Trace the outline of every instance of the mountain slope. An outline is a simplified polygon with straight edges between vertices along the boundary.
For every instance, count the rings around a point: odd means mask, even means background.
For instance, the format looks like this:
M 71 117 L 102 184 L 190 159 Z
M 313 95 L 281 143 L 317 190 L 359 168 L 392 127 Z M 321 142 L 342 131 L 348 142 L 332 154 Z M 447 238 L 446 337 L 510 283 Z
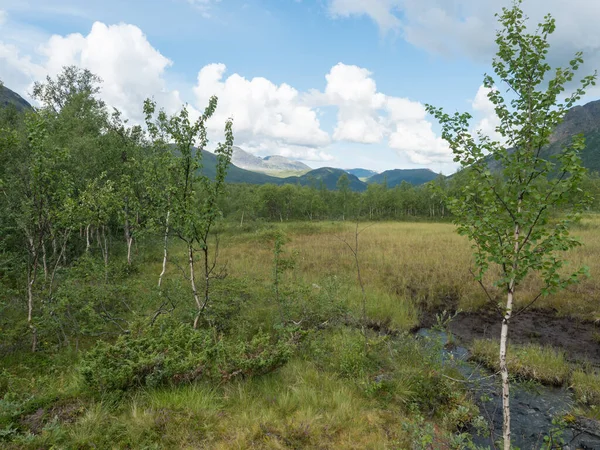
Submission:
M 398 185 L 405 181 L 414 185 L 420 185 L 434 180 L 440 175 L 429 169 L 393 169 L 375 175 L 366 180 L 369 184 L 374 183 L 378 183 L 380 184 L 386 181 L 388 187 L 393 187 Z
M 576 106 L 569 110 L 565 116 L 563 121 L 550 136 L 550 144 L 542 150 L 540 156 L 547 159 L 560 153 L 564 147 L 570 143 L 574 135 L 583 134 L 586 140 L 586 148 L 581 152 L 581 156 L 583 164 L 588 170 L 600 172 L 600 100 L 596 100 L 588 103 L 582 106 Z M 488 157 L 488 165 L 491 170 L 497 171 L 501 169 L 501 163 Z
M 272 174 L 286 173 L 289 174 L 304 173 L 312 169 L 308 166 L 298 161 L 291 160 L 282 156 L 274 155 L 263 158 L 258 157 L 251 154 L 238 147 L 233 147 L 232 163 L 238 167 L 247 170 Z
M 9 105 L 14 105 L 18 111 L 22 111 L 32 109 L 32 106 L 24 99 L 18 94 L 4 86 L 0 84 L 0 107 L 5 107 Z
M 349 174 L 355 175 L 355 176 L 364 181 L 373 176 L 378 174 L 379 173 L 372 170 L 359 168 L 355 168 L 353 169 L 348 169 L 345 171 Z

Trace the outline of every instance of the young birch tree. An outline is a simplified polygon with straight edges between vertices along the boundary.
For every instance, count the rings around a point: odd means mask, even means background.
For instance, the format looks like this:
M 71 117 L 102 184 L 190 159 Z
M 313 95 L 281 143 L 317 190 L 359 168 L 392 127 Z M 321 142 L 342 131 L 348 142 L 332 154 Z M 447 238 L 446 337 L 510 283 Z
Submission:
M 233 143 L 232 120 L 227 120 L 225 126 L 225 143 L 218 145 L 215 151 L 216 157 L 216 172 L 214 181 L 201 173 L 202 165 L 202 152 L 208 143 L 206 123 L 213 115 L 217 106 L 217 98 L 213 96 L 205 110 L 196 121 L 191 121 L 186 107 L 177 114 L 169 117 L 161 110 L 153 121 L 156 105 L 151 101 L 146 101 L 144 107 L 148 129 L 152 138 L 163 137 L 157 142 L 170 141 L 171 145 L 170 169 L 174 175 L 169 183 L 167 198 L 160 202 L 166 209 L 165 220 L 165 258 L 163 264 L 163 272 L 159 278 L 160 286 L 166 261 L 166 243 L 170 227 L 177 237 L 184 242 L 187 248 L 189 271 L 189 279 L 193 298 L 197 308 L 193 328 L 197 328 L 200 317 L 208 305 L 210 281 L 214 274 L 218 249 L 218 240 L 212 263 L 209 257 L 209 238 L 212 228 L 220 213 L 218 200 L 224 191 L 224 182 L 231 159 Z M 199 295 L 196 281 L 195 270 L 198 249 L 203 252 L 205 287 L 203 300 Z
M 449 115 L 428 104 L 427 110 L 442 124 L 442 136 L 449 144 L 457 161 L 464 168 L 466 183 L 462 191 L 448 203 L 455 217 L 459 233 L 467 236 L 473 243 L 477 279 L 483 287 L 483 278 L 490 265 L 500 266 L 500 276 L 495 283 L 506 295 L 506 302 L 501 308 L 500 364 L 502 380 L 503 422 L 503 449 L 510 449 L 509 377 L 506 358 L 509 322 L 542 296 L 564 288 L 576 282 L 585 271 L 581 269 L 567 274 L 561 253 L 581 244 L 569 234 L 569 228 L 586 203 L 586 196 L 580 187 L 585 171 L 578 153 L 584 148 L 584 137 L 576 136 L 558 155 L 548 156 L 543 152 L 551 134 L 567 112 L 581 97 L 588 86 L 595 84 L 596 74 L 584 77 L 563 102 L 558 98 L 572 82 L 576 72 L 583 62 L 582 53 L 576 53 L 566 68 L 558 68 L 553 71 L 546 61 L 549 47 L 548 39 L 555 29 L 555 20 L 548 14 L 533 34 L 526 30 L 527 19 L 520 8 L 521 1 L 517 0 L 511 8 L 504 8 L 499 18 L 502 28 L 497 34 L 498 51 L 492 65 L 496 76 L 485 75 L 484 83 L 499 120 L 496 130 L 502 138 L 503 143 L 478 133 L 473 137 L 469 127 L 469 113 Z M 535 297 L 515 303 L 517 288 L 531 271 L 537 273 L 544 286 Z M 550 217 L 558 206 L 567 211 L 557 221 Z M 505 100 L 499 89 L 502 85 L 508 88 L 510 101 Z M 490 169 L 490 163 L 500 167 L 498 175 Z

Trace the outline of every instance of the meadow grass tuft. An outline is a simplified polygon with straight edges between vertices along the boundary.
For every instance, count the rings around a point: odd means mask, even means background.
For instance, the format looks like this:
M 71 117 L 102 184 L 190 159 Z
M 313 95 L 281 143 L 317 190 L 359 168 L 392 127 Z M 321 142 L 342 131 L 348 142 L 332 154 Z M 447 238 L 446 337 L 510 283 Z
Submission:
M 564 353 L 554 349 L 533 344 L 510 346 L 507 350 L 507 358 L 508 370 L 511 375 L 537 381 L 545 384 L 561 386 L 569 380 L 571 368 L 565 357 Z M 495 370 L 499 370 L 499 344 L 495 341 L 480 339 L 482 340 L 474 340 L 471 346 L 472 358 Z

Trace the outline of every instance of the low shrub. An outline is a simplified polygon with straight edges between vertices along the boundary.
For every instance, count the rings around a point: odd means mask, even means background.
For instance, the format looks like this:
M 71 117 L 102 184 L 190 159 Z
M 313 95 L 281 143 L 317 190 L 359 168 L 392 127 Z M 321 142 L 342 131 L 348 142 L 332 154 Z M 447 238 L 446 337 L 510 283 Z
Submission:
M 274 336 L 261 332 L 248 341 L 230 339 L 217 336 L 213 329 L 194 330 L 188 325 L 170 323 L 165 319 L 137 336 L 123 335 L 114 343 L 99 342 L 81 361 L 80 370 L 86 383 L 92 390 L 102 392 L 128 389 L 142 386 L 153 387 L 168 384 L 177 384 L 191 382 L 201 378 L 226 381 L 236 377 L 249 377 L 264 374 L 276 369 L 287 362 L 293 351 L 293 343 L 279 336 Z

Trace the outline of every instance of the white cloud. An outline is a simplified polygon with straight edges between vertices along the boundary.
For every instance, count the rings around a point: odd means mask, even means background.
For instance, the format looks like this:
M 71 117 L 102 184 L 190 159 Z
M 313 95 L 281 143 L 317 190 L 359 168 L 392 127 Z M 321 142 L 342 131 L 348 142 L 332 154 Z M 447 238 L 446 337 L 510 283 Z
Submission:
M 499 142 L 504 142 L 505 140 L 501 134 L 496 131 L 496 127 L 500 124 L 500 120 L 496 114 L 494 104 L 489 100 L 488 95 L 491 90 L 481 85 L 478 89 L 475 97 L 472 102 L 473 111 L 480 117 L 473 131 L 474 132 L 479 131 L 483 134 Z
M 329 10 L 333 16 L 339 18 L 364 15 L 375 21 L 383 33 L 392 29 L 401 31 L 405 40 L 432 53 L 444 56 L 465 56 L 481 62 L 489 62 L 496 50 L 495 33 L 499 26 L 495 14 L 512 5 L 513 0 L 328 0 Z M 553 65 L 565 65 L 576 51 L 582 50 L 588 67 L 592 69 L 600 66 L 600 28 L 597 24 L 600 16 L 600 1 L 594 0 L 528 0 L 521 5 L 526 15 L 530 17 L 529 25 L 532 31 L 548 12 L 556 19 L 557 28 L 551 39 L 552 48 L 548 57 Z
M 326 146 L 330 141 L 329 135 L 321 129 L 316 111 L 303 104 L 300 94 L 297 90 L 286 84 L 277 85 L 265 78 L 257 77 L 249 80 L 238 74 L 233 74 L 224 79 L 226 68 L 225 64 L 210 64 L 200 70 L 194 92 L 196 96 L 196 107 L 203 109 L 212 95 L 218 96 L 218 109 L 208 125 L 215 132 L 222 130 L 224 121 L 229 117 L 234 118 L 234 132 L 236 141 L 251 148 L 260 148 L 278 152 L 285 148 L 316 148 Z M 262 147 L 255 144 L 257 140 L 262 142 Z M 313 157 L 319 153 L 309 152 Z
M 0 9 L 0 26 L 2 26 L 5 22 L 6 24 L 7 18 L 8 16 L 6 11 Z
M 359 67 L 340 63 L 333 67 L 326 77 L 327 85 L 324 93 L 312 92 L 308 99 L 318 104 L 336 105 L 338 109 L 337 124 L 332 137 L 336 140 L 366 144 L 385 143 L 400 154 L 406 156 L 415 164 L 428 164 L 434 162 L 448 162 L 452 159 L 450 150 L 444 141 L 436 137 L 431 124 L 427 119 L 426 108 L 420 103 L 404 98 L 389 96 L 377 91 L 377 87 L 370 71 Z
M 139 28 L 129 24 L 107 25 L 96 21 L 88 35 L 74 34 L 64 36 L 53 35 L 40 49 L 41 54 L 46 57 L 44 67 L 51 76 L 60 72 L 65 65 L 76 65 L 88 69 L 103 79 L 101 95 L 108 104 L 121 110 L 128 118 L 141 119 L 141 110 L 144 99 L 153 95 L 159 104 L 172 112 L 183 104 L 177 91 L 168 91 L 164 77 L 166 69 L 173 63 L 152 46 Z
M 398 28 L 401 24 L 400 20 L 395 14 L 395 10 L 401 7 L 402 0 L 331 0 L 329 6 L 329 12 L 333 17 L 368 16 L 372 18 L 383 32 L 386 32 Z
M 0 41 L 0 78 L 7 87 L 18 92 L 27 99 L 31 100 L 28 95 L 34 81 L 42 80 L 46 73 L 43 67 L 32 60 L 31 56 L 22 54 L 19 48 L 12 44 L 7 44 Z
M 4 80 L 6 85 L 21 92 L 31 91 L 32 82 L 43 80 L 46 75 L 55 76 L 62 71 L 63 66 L 74 65 L 88 69 L 100 77 L 103 81 L 100 95 L 107 104 L 122 111 L 125 117 L 137 122 L 142 120 L 142 106 L 145 98 L 154 96 L 159 104 L 172 113 L 184 104 L 176 90 L 168 90 L 164 77 L 166 69 L 173 63 L 153 47 L 139 28 L 132 25 L 122 24 L 109 26 L 96 21 L 87 36 L 78 33 L 70 34 L 66 36 L 54 35 L 38 46 L 34 60 L 30 55 L 22 55 L 16 46 L 0 42 L 0 77 Z

